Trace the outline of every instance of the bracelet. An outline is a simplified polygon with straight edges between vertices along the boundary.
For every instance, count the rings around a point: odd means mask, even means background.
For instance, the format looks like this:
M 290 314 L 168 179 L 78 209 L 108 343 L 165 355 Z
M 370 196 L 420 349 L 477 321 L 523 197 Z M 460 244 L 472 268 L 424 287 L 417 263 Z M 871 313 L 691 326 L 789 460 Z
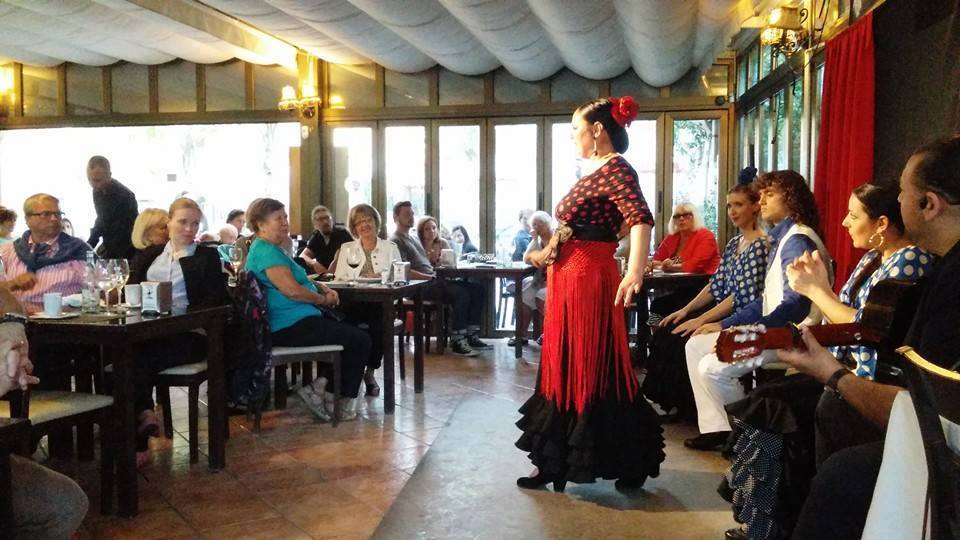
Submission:
M 836 394 L 839 399 L 844 399 L 838 389 L 838 386 L 840 379 L 847 375 L 852 375 L 852 371 L 842 366 L 841 368 L 837 369 L 825 383 L 825 387 L 828 388 Z
M 26 326 L 28 319 L 25 315 L 17 313 L 12 312 L 8 312 L 0 316 L 0 324 L 5 323 L 13 322 L 22 324 Z

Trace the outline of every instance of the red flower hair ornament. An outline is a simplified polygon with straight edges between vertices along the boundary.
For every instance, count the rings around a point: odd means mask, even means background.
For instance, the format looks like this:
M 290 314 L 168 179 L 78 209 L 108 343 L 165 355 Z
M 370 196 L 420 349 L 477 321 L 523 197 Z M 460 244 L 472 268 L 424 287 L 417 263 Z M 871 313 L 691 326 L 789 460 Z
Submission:
M 625 128 L 629 126 L 633 120 L 637 117 L 639 110 L 639 106 L 634 100 L 632 96 L 624 96 L 620 98 L 612 97 L 608 98 L 612 105 L 611 114 L 614 120 L 621 126 Z

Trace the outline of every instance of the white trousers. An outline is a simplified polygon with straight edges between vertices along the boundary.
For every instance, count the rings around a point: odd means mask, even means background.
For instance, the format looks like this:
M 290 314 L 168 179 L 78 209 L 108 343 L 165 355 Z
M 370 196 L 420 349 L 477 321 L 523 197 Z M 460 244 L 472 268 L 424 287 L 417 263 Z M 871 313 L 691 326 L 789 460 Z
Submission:
M 732 430 L 724 406 L 744 398 L 745 392 L 739 378 L 751 372 L 765 363 L 775 359 L 775 351 L 765 351 L 763 355 L 741 362 L 730 364 L 720 362 L 713 350 L 720 333 L 710 333 L 693 336 L 688 340 L 685 349 L 688 372 L 698 412 L 698 427 L 702 434 Z

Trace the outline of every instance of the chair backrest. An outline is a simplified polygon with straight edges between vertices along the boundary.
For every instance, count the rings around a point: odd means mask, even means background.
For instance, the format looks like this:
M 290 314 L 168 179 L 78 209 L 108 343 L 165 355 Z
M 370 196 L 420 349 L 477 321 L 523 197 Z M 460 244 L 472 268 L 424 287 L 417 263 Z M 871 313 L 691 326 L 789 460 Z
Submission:
M 16 389 L 10 391 L 3 396 L 0 396 L 0 400 L 10 401 L 10 418 L 29 418 L 30 389 L 24 390 Z
M 955 424 L 960 424 L 960 373 L 948 370 L 926 360 L 910 347 L 901 347 L 897 351 L 909 362 L 904 366 L 912 399 L 918 419 L 928 467 L 928 498 L 931 510 L 930 537 L 936 540 L 941 538 L 960 539 L 960 460 L 947 444 L 941 422 L 942 417 Z

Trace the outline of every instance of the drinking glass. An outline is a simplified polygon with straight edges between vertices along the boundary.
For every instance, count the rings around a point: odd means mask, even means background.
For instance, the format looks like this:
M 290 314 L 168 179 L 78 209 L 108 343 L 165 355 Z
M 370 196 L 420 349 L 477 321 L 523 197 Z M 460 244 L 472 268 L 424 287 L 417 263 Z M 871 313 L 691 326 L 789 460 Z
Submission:
M 228 278 L 228 287 L 236 287 L 238 282 L 238 275 L 242 262 L 242 250 L 234 245 L 222 245 L 217 248 L 221 255 L 228 263 L 232 271 L 231 272 Z
M 110 292 L 116 285 L 116 280 L 115 261 L 112 259 L 100 259 L 96 262 L 95 269 L 95 280 L 98 291 L 105 293 L 106 312 L 110 313 Z
M 360 248 L 355 245 L 347 250 L 346 255 L 346 261 L 349 267 L 353 270 L 352 275 L 351 286 L 356 286 L 361 264 L 363 263 L 363 255 Z
M 129 261 L 126 259 L 114 259 L 114 268 L 116 285 L 115 288 L 117 292 L 118 304 L 119 302 L 121 292 L 129 279 L 130 275 Z

